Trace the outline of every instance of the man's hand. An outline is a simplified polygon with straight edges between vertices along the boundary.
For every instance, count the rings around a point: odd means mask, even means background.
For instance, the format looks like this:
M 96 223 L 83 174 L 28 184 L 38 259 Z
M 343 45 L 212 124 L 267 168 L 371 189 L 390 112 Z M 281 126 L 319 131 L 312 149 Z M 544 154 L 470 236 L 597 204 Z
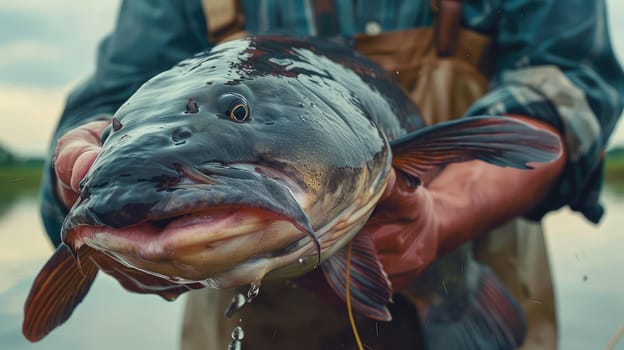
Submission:
M 403 288 L 425 268 L 438 257 L 439 221 L 440 216 L 435 213 L 432 193 L 423 186 L 415 187 L 402 174 L 392 171 L 388 185 L 374 213 L 363 229 L 363 234 L 372 234 L 380 260 L 392 283 L 393 289 L 397 291 Z
M 111 122 L 107 120 L 101 120 L 88 123 L 72 130 L 63 135 L 58 141 L 55 151 L 54 160 L 54 167 L 56 176 L 55 185 L 57 193 L 67 208 L 71 207 L 77 199 L 79 195 L 79 184 L 95 160 L 101 149 L 100 138 L 104 130 Z
M 387 188 L 371 218 L 362 231 L 372 234 L 381 262 L 391 281 L 395 291 L 402 289 L 426 267 L 437 258 L 452 251 L 464 243 L 481 235 L 513 218 L 526 213 L 544 199 L 563 170 L 566 158 L 565 149 L 560 158 L 550 163 L 534 163 L 532 171 L 498 167 L 479 161 L 450 164 L 442 170 L 427 184 L 416 186 L 403 174 L 393 172 Z M 546 124 L 527 117 L 512 116 L 537 128 L 550 131 L 560 136 L 558 131 Z

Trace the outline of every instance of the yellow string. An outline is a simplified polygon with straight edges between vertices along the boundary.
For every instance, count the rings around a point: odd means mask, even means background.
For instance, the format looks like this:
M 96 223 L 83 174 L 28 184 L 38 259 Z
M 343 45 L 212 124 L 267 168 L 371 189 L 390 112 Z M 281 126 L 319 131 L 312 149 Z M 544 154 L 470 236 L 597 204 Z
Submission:
M 619 341 L 624 335 L 624 324 L 622 324 L 618 329 L 614 335 L 605 349 L 606 350 L 613 350 Z
M 355 322 L 352 310 L 350 295 L 350 272 L 351 258 L 352 244 L 350 241 L 347 247 L 346 272 L 346 300 L 349 319 L 352 330 L 354 336 L 359 350 L 365 350 L 362 343 Z

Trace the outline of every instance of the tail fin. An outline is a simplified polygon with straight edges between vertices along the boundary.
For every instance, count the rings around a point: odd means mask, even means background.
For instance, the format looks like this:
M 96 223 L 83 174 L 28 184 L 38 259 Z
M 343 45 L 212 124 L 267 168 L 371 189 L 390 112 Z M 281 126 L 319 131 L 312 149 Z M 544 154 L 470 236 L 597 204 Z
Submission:
M 461 312 L 457 312 L 456 304 L 451 306 L 452 311 L 450 312 L 448 303 L 443 302 L 419 307 L 427 348 L 435 349 L 490 350 L 516 349 L 523 343 L 526 333 L 526 319 L 520 305 L 488 267 L 474 262 L 478 269 L 476 289 L 471 292 Z

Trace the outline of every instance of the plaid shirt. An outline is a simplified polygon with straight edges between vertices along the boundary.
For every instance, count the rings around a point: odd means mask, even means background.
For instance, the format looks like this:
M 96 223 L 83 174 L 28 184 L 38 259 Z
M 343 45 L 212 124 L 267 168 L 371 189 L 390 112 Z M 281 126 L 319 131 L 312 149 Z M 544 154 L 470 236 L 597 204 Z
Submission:
M 624 92 L 624 74 L 613 53 L 607 30 L 605 0 L 588 1 L 582 0 L 472 0 L 463 2 L 462 25 L 493 38 L 495 42 L 492 81 L 489 92 L 469 109 L 466 116 L 489 114 L 523 114 L 548 122 L 563 132 L 569 156 L 566 168 L 556 188 L 529 216 L 537 220 L 549 211 L 568 205 L 596 223 L 604 212 L 598 202 L 602 179 L 602 165 L 601 154 L 621 112 Z M 206 24 L 200 0 L 171 1 L 167 0 L 125 1 L 121 8 L 116 28 L 100 45 L 96 73 L 70 94 L 55 135 L 54 141 L 68 130 L 106 114 L 111 115 L 146 80 L 192 54 L 212 47 L 206 36 Z M 358 33 L 374 31 L 387 31 L 432 25 L 431 0 L 388 0 L 384 1 L 356 0 L 334 0 L 338 34 L 348 37 Z M 252 33 L 287 33 L 291 35 L 318 35 L 322 31 L 313 15 L 312 0 L 242 0 L 246 29 Z M 59 231 L 65 211 L 53 190 L 51 161 L 55 144 L 53 140 L 41 192 L 43 220 L 47 231 L 55 244 L 60 242 Z

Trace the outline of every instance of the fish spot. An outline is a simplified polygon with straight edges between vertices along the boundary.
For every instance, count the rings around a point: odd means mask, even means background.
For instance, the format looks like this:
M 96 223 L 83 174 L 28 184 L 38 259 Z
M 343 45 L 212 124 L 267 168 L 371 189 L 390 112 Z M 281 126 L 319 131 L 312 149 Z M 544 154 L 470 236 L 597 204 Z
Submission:
M 116 118 L 112 118 L 112 128 L 115 132 L 121 129 L 123 126 L 120 121 Z
M 198 113 L 199 109 L 199 105 L 198 104 L 193 98 L 189 98 L 186 104 L 185 109 L 185 113 L 189 114 L 193 114 Z
M 235 79 L 228 81 L 223 84 L 226 86 L 233 86 L 240 85 L 243 80 L 241 79 Z
M 177 143 L 184 141 L 192 136 L 192 132 L 189 128 L 185 127 L 180 127 L 182 128 L 178 128 L 173 131 L 171 136 L 171 140 Z

